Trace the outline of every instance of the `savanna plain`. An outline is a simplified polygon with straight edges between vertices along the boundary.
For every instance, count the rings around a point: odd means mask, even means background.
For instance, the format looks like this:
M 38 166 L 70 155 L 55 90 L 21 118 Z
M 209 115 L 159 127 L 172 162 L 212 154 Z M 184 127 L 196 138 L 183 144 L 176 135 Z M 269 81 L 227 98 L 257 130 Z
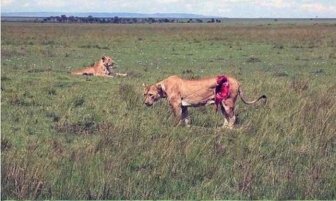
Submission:
M 336 22 L 303 23 L 299 22 L 283 23 L 274 21 L 269 23 L 169 24 L 134 24 L 130 25 L 7 23 L 1 23 L 1 197 L 5 199 L 336 199 L 336 103 Z M 268 98 L 266 105 L 246 106 L 240 100 L 236 110 L 238 117 L 236 129 L 220 129 L 223 122 L 222 114 L 211 106 L 190 109 L 191 127 L 174 126 L 174 118 L 165 99 L 148 109 L 143 103 L 143 83 L 152 84 L 174 74 L 190 79 L 223 74 L 234 76 L 240 81 L 246 96 L 251 99 L 265 93 Z M 69 75 L 71 70 L 93 63 L 104 55 L 112 56 L 118 65 L 117 72 L 128 73 L 127 77 L 107 78 Z

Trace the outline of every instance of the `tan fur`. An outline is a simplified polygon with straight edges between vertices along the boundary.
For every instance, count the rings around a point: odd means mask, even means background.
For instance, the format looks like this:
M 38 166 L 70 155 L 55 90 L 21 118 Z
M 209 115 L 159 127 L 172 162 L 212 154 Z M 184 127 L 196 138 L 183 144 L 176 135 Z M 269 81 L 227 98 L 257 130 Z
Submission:
M 112 59 L 112 58 L 107 56 L 103 56 L 100 60 L 97 61 L 94 65 L 90 67 L 86 67 L 83 69 L 76 70 L 72 72 L 71 73 L 71 74 L 76 75 L 85 75 L 102 76 L 106 76 L 110 77 L 111 72 L 110 72 L 112 67 L 116 64 L 115 63 Z
M 187 107 L 194 107 L 206 105 L 214 103 L 215 97 L 215 89 L 217 85 L 217 77 L 213 77 L 195 80 L 186 80 L 181 78 L 177 76 L 171 76 L 161 81 L 161 82 L 145 87 L 144 92 L 145 99 L 144 103 L 148 106 L 152 105 L 157 101 L 162 98 L 167 98 L 167 99 L 176 118 L 177 124 L 184 123 L 188 125 L 189 121 L 188 116 L 188 112 Z M 236 100 L 239 95 L 245 104 L 252 104 L 262 99 L 266 99 L 265 95 L 261 96 L 257 99 L 249 102 L 243 99 L 241 90 L 239 82 L 235 79 L 228 76 L 228 81 L 230 85 L 230 96 L 225 100 L 221 103 L 220 108 L 224 116 L 224 122 L 223 127 L 233 128 L 236 118 L 234 111 Z

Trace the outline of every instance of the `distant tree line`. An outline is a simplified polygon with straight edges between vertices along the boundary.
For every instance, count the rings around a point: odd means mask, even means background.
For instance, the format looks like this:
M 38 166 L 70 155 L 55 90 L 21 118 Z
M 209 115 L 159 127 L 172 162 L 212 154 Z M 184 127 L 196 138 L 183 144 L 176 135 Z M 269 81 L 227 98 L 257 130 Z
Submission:
M 54 16 L 48 17 L 43 19 L 42 22 L 55 23 L 105 23 L 124 24 L 145 23 L 220 23 L 221 21 L 220 19 L 210 18 L 192 18 L 188 19 L 184 18 L 138 18 L 116 17 L 118 16 L 112 17 L 95 17 L 91 16 L 85 17 L 79 17 L 71 16 L 67 17 L 66 15 L 62 15 L 60 16 Z

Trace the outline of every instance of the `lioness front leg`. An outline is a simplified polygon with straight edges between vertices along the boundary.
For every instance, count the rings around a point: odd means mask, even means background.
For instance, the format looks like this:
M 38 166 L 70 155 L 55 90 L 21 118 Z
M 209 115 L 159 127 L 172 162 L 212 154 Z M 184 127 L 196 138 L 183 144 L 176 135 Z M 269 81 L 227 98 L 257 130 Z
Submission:
M 175 126 L 177 126 L 181 124 L 182 120 L 182 105 L 181 101 L 177 98 L 175 97 L 171 97 L 173 98 L 169 98 L 169 102 L 175 117 Z

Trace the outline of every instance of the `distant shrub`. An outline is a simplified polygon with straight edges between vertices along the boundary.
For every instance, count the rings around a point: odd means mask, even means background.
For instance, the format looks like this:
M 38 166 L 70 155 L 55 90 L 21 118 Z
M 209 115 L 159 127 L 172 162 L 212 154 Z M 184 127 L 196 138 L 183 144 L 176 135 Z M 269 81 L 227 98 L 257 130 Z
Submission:
M 275 44 L 273 47 L 273 48 L 278 49 L 284 49 L 284 45 L 282 44 Z
M 259 58 L 252 56 L 250 57 L 245 61 L 248 63 L 252 63 L 261 62 L 261 60 Z
M 101 46 L 97 44 L 93 45 L 91 44 L 87 44 L 89 45 L 83 45 L 78 47 L 82 48 L 86 48 L 91 49 L 89 48 L 103 49 L 107 50 L 111 49 L 107 46 Z

